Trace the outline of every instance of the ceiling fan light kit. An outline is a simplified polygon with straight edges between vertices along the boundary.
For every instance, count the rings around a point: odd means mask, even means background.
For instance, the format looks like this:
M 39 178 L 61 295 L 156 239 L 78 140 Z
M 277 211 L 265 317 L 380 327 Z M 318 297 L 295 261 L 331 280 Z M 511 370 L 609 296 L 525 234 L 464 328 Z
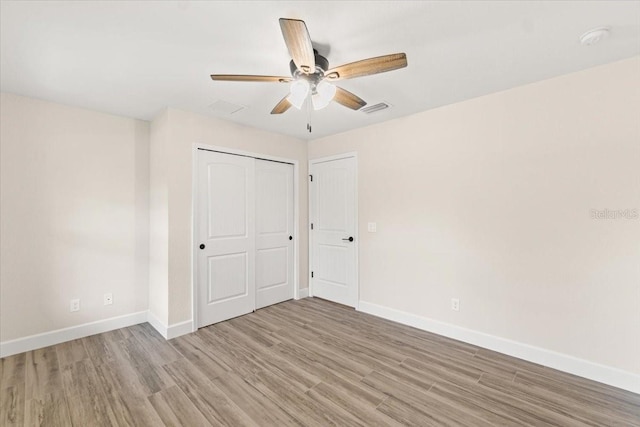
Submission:
M 332 101 L 335 96 L 337 90 L 335 85 L 329 83 L 325 80 L 321 80 L 315 87 L 315 92 L 312 96 L 312 101 L 314 110 L 319 110 L 326 107 Z
M 329 70 L 329 61 L 314 49 L 305 22 L 300 20 L 281 18 L 279 21 L 284 40 L 291 56 L 290 69 L 292 77 L 285 77 L 253 75 L 212 74 L 211 78 L 215 81 L 276 82 L 291 82 L 290 93 L 281 100 L 272 110 L 270 114 L 281 114 L 287 111 L 292 105 L 299 110 L 309 98 L 314 110 L 320 110 L 333 101 L 353 110 L 358 110 L 366 105 L 365 101 L 353 94 L 331 83 L 333 81 L 358 77 L 386 72 L 406 67 L 407 63 L 406 54 L 402 53 L 391 54 L 349 63 Z M 311 133 L 311 127 L 308 122 L 307 128 Z
M 290 94 L 287 99 L 295 108 L 300 109 L 307 97 L 310 90 L 310 86 L 308 82 L 304 79 L 297 79 L 292 82 L 290 86 Z

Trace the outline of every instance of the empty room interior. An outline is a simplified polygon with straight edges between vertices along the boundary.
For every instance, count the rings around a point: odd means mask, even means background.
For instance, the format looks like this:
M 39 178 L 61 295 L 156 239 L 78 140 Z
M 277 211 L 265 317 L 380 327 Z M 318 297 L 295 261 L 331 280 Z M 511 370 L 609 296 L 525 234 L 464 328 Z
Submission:
M 640 1 L 0 1 L 0 426 L 640 426 Z

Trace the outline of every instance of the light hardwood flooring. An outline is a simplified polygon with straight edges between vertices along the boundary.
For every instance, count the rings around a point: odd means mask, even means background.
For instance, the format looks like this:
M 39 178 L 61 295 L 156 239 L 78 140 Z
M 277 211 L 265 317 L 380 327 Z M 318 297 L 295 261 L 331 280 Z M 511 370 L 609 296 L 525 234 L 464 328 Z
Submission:
M 202 426 L 217 425 L 240 426 L 316 426 L 457 425 L 480 426 L 510 425 L 605 426 L 640 426 L 640 396 L 487 350 L 370 316 L 323 300 L 310 298 L 275 305 L 167 342 L 147 323 L 1 359 L 0 425 L 102 426 L 117 425 L 148 426 Z

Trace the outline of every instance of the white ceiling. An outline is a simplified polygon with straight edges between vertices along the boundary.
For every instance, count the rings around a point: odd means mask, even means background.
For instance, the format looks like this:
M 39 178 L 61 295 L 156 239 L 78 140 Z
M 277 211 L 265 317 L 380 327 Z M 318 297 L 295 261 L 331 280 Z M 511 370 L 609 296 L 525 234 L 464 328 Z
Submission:
M 558 2 L 538 1 L 386 2 L 382 1 L 246 2 L 144 1 L 134 2 L 0 2 L 0 90 L 120 115 L 149 120 L 167 106 L 224 118 L 242 124 L 307 139 L 316 138 L 367 125 L 640 54 L 640 2 L 616 1 L 576 1 Z M 272 108 L 289 90 L 286 84 L 212 82 L 209 73 L 288 75 L 289 56 L 279 28 L 278 17 L 304 19 L 316 48 L 335 66 L 365 58 L 398 52 L 407 52 L 408 68 L 384 74 L 343 81 L 340 85 L 363 98 L 370 105 L 386 100 L 393 108 L 370 115 L 352 111 L 334 103 L 322 111 L 312 112 L 313 135 L 306 133 L 307 113 L 293 109 L 280 116 L 269 115 Z M 592 27 L 611 26 L 612 36 L 596 46 L 580 46 L 579 36 Z M 208 106 L 218 99 L 247 107 L 229 117 L 212 112 Z

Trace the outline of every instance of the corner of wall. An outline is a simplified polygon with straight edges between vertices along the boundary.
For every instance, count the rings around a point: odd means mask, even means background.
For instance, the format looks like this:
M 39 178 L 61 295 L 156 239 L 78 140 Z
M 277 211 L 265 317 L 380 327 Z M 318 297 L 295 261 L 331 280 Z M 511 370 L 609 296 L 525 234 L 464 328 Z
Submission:
M 169 135 L 168 120 L 168 108 L 155 117 L 150 126 L 149 153 L 149 274 L 148 305 L 150 316 L 159 325 L 168 325 L 168 320 L 168 186 L 168 158 L 167 147 Z M 151 324 L 158 329 L 156 325 L 150 320 Z M 163 327 L 166 335 L 166 326 Z

